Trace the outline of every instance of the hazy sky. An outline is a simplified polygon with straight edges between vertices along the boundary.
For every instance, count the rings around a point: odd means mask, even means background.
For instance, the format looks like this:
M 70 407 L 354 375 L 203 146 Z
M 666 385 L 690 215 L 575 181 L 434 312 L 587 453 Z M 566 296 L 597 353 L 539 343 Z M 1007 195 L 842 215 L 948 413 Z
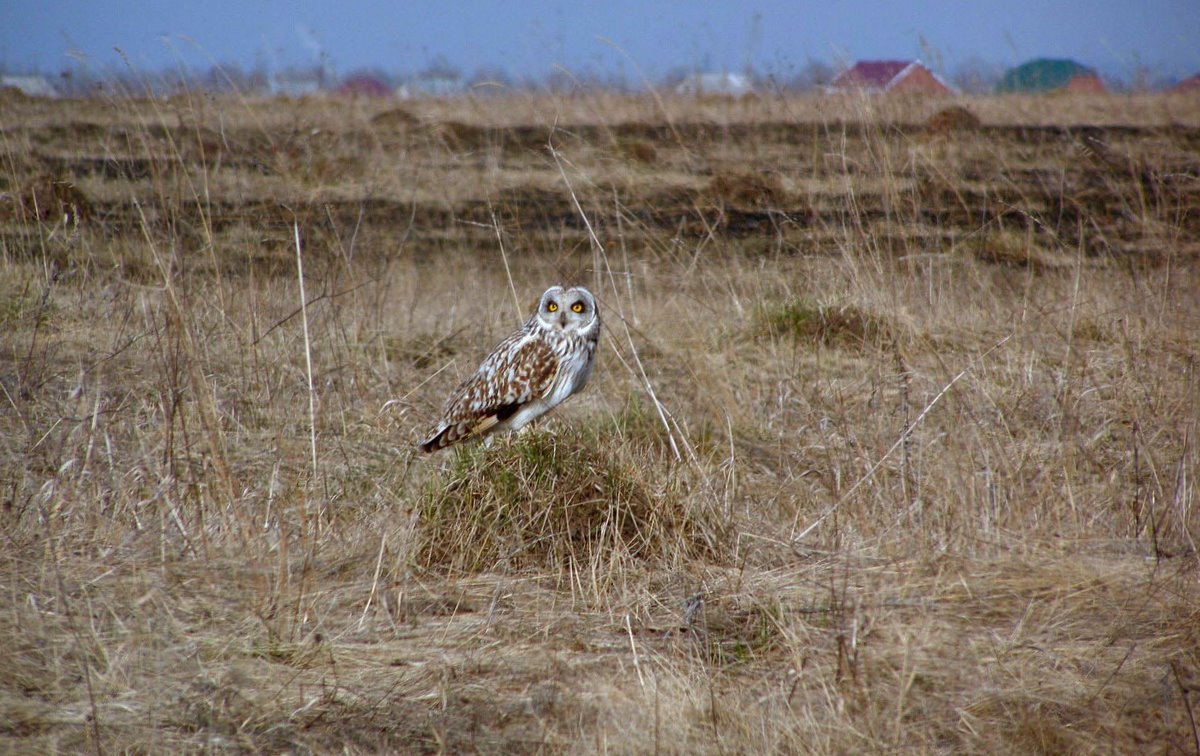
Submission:
M 482 66 L 502 67 L 516 76 L 542 76 L 558 64 L 572 71 L 612 71 L 637 79 L 635 64 L 652 78 L 675 66 L 741 71 L 747 64 L 787 76 L 812 59 L 833 63 L 860 58 L 921 58 L 948 72 L 972 54 L 993 63 L 1013 64 L 1035 56 L 1069 57 L 1126 78 L 1139 62 L 1178 76 L 1200 71 L 1200 0 L 1046 0 L 889 2 L 885 0 L 759 2 L 679 2 L 672 0 L 610 0 L 598 3 L 525 0 L 454 2 L 370 2 L 366 0 L 194 0 L 190 2 L 91 0 L 0 0 L 0 63 L 10 69 L 62 70 L 77 53 L 101 73 L 125 66 L 113 49 L 120 48 L 135 66 L 159 69 L 179 62 L 204 68 L 213 62 L 276 66 L 314 63 L 324 50 L 338 74 L 373 65 L 395 73 L 418 71 L 440 55 L 467 75 Z

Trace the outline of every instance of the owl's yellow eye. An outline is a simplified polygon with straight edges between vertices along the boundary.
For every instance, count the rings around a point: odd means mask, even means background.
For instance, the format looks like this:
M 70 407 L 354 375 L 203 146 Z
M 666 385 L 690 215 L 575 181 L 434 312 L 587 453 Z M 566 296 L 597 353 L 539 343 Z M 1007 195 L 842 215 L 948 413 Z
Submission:
M 575 313 L 581 313 L 584 308 L 583 304 L 581 302 L 577 302 L 571 306 L 571 310 Z
M 559 308 L 558 304 L 554 302 L 550 302 L 547 306 L 547 310 L 552 313 L 557 311 Z

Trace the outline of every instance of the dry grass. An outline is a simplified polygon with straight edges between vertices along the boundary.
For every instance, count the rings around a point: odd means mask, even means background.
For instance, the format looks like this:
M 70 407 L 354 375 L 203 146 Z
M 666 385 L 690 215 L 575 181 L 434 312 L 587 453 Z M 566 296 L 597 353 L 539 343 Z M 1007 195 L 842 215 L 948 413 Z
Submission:
M 984 125 L 929 132 L 939 102 L 853 99 L 656 100 L 595 95 L 388 104 L 219 100 L 8 101 L 0 116 L 0 522 L 2 526 L 0 740 L 15 751 L 570 752 L 1196 752 L 1200 695 L 1200 584 L 1197 573 L 1200 310 L 1200 109 L 1177 97 L 978 98 L 963 103 Z M 523 307 L 552 282 L 583 282 L 601 297 L 606 327 L 594 384 L 526 435 L 425 458 L 412 444 L 447 392 L 518 319 L 509 275 Z M 308 329 L 300 310 L 294 229 L 300 235 Z
M 967 108 L 958 105 L 954 105 L 943 108 L 930 117 L 926 125 L 927 129 L 931 134 L 940 135 L 946 135 L 956 132 L 977 130 L 982 124 L 979 118 Z
M 724 523 L 712 511 L 690 511 L 701 502 L 689 502 L 679 471 L 666 472 L 661 480 L 644 476 L 644 470 L 661 459 L 620 446 L 623 437 L 612 433 L 578 435 L 566 430 L 556 434 L 539 433 L 489 448 L 476 447 L 456 452 L 451 470 L 430 479 L 418 501 L 416 515 L 423 526 L 416 539 L 416 564 L 422 568 L 454 572 L 487 572 L 542 568 L 556 572 L 614 576 L 638 561 L 657 562 L 679 568 L 692 559 L 716 556 L 723 545 Z

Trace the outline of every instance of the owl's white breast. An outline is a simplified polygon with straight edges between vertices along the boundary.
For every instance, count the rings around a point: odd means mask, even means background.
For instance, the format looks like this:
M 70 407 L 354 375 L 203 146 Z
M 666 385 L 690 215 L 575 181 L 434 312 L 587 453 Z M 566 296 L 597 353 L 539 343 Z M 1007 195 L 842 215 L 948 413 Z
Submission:
M 516 430 L 548 412 L 585 386 L 591 374 L 594 354 L 594 349 L 589 349 L 586 344 L 578 343 L 576 348 L 566 348 L 565 355 L 559 352 L 561 362 L 554 381 L 544 394 L 531 400 L 502 425 L 509 430 Z
M 556 380 L 548 398 L 552 406 L 556 405 L 584 387 L 591 376 L 594 351 L 586 348 L 570 350 L 559 369 L 559 380 Z

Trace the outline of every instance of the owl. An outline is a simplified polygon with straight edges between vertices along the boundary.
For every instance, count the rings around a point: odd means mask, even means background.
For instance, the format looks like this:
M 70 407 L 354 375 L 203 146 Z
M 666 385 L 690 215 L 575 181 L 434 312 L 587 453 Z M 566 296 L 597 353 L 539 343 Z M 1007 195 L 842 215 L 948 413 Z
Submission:
M 475 373 L 465 380 L 447 400 L 440 419 L 419 447 L 423 452 L 431 452 L 470 438 L 479 438 L 501 431 L 515 431 L 549 411 L 585 386 L 591 374 L 601 326 L 596 300 L 586 288 L 553 286 L 542 295 L 536 309 L 523 326 L 501 342 L 483 361 Z

